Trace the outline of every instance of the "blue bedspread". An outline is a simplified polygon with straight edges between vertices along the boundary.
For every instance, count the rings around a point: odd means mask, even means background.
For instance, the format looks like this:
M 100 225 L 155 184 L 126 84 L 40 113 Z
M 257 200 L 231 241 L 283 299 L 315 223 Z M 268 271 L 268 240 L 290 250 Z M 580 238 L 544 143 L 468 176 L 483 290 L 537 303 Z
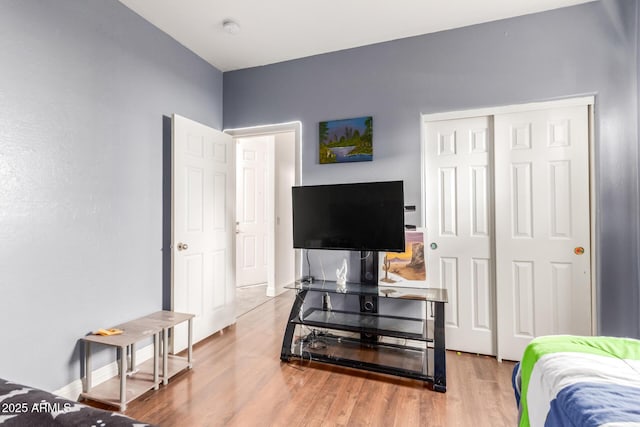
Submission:
M 634 422 L 640 424 L 640 387 L 631 387 L 612 384 L 576 383 L 561 389 L 556 398 L 551 401 L 551 406 L 545 422 L 545 426 L 552 427 L 568 426 L 595 427 L 604 425 L 608 423 Z
M 520 412 L 520 426 L 550 427 L 561 426 L 591 427 L 640 426 L 640 341 L 626 338 L 559 336 L 548 336 L 534 339 L 525 351 L 522 362 L 514 369 L 513 381 Z

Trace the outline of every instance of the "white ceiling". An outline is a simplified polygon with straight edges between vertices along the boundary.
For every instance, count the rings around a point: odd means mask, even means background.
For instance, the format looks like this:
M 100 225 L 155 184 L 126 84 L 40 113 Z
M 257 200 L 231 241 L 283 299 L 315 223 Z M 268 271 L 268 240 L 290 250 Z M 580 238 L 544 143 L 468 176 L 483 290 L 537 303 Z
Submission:
M 274 63 L 334 51 L 449 29 L 588 2 L 592 0 L 296 0 L 119 0 L 125 5 L 204 59 L 222 71 L 227 71 Z M 232 35 L 222 30 L 222 21 L 232 19 L 241 26 L 240 34 Z

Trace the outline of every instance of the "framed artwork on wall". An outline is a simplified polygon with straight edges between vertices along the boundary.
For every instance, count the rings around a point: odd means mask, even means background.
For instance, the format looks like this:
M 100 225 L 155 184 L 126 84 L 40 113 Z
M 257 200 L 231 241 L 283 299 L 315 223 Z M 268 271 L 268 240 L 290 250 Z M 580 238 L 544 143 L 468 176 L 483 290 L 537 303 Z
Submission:
M 400 253 L 390 252 L 382 252 L 379 256 L 379 286 L 401 286 L 423 288 L 427 288 L 427 277 L 425 251 L 426 230 L 422 227 L 415 230 L 409 231 L 405 231 L 405 252 Z
M 369 116 L 354 118 L 319 122 L 319 163 L 322 164 L 356 162 L 369 161 L 373 161 L 372 130 L 372 117 Z

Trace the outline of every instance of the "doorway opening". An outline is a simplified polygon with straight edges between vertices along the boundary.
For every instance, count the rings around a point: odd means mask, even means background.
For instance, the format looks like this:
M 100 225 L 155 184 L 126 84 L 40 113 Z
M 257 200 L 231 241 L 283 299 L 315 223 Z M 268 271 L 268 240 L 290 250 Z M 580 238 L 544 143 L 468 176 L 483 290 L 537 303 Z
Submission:
M 292 282 L 299 274 L 299 256 L 293 248 L 292 228 L 291 187 L 300 183 L 300 157 L 301 123 L 295 122 L 255 127 L 224 130 L 234 138 L 236 162 L 236 292 L 236 316 L 240 316 L 285 291 L 284 286 Z

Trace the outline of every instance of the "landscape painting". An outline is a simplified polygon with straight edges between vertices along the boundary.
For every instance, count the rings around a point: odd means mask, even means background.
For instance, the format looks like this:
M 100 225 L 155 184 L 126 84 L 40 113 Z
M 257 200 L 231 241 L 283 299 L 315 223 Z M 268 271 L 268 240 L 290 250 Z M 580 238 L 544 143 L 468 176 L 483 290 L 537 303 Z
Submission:
M 325 121 L 319 123 L 319 164 L 372 161 L 373 157 L 372 134 L 372 116 L 363 117 L 348 119 Z
M 380 255 L 380 259 L 379 281 L 381 285 L 421 287 L 426 287 L 426 271 L 424 243 L 426 234 L 424 229 L 418 229 L 415 231 L 405 231 L 405 253 L 386 252 Z

